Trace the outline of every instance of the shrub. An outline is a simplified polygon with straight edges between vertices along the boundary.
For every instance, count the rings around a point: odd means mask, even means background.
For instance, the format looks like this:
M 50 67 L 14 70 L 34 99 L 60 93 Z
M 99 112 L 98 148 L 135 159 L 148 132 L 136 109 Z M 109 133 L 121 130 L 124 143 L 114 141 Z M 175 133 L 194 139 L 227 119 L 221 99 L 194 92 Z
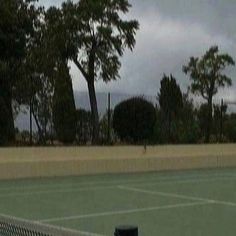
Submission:
M 128 141 L 137 143 L 138 142 L 147 141 L 151 138 L 156 119 L 156 113 L 153 104 L 147 101 L 141 97 L 135 97 L 124 101 L 117 105 L 114 110 L 113 123 L 113 127 L 115 131 L 119 137 L 122 141 Z

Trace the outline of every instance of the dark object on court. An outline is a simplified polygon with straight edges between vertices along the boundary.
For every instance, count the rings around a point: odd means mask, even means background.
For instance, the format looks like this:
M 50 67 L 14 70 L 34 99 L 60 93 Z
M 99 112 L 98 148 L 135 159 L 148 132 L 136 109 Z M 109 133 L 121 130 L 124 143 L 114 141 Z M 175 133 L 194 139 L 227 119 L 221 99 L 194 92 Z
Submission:
M 138 236 L 138 227 L 134 226 L 119 226 L 115 228 L 115 231 L 114 236 Z

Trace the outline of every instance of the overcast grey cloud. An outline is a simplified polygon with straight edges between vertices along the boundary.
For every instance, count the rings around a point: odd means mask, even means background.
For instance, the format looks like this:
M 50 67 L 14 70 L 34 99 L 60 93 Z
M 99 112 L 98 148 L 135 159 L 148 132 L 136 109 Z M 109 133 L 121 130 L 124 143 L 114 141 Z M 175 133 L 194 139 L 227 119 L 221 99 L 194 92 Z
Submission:
M 201 56 L 211 45 L 218 45 L 221 51 L 230 53 L 236 60 L 236 30 L 235 23 L 236 1 L 232 0 L 134 0 L 130 0 L 133 6 L 128 17 L 137 19 L 140 24 L 140 29 L 137 35 L 137 43 L 133 53 L 127 51 L 122 59 L 122 67 L 120 71 L 121 79 L 117 81 L 106 84 L 100 81 L 96 83 L 97 91 L 105 91 L 141 94 L 155 95 L 159 89 L 161 77 L 164 73 L 168 74 L 172 73 L 177 79 L 180 84 L 182 89 L 185 90 L 189 84 L 189 80 L 182 72 L 182 66 L 187 63 L 190 56 Z M 232 77 L 234 86 L 230 89 L 226 89 L 220 92 L 218 97 L 223 97 L 227 99 L 236 100 L 236 68 L 231 68 L 226 71 Z M 73 80 L 74 89 L 81 91 L 87 90 L 86 84 L 82 76 L 72 63 L 71 66 L 71 73 Z M 40 3 L 46 6 L 55 5 L 60 6 L 62 0 L 41 0 Z

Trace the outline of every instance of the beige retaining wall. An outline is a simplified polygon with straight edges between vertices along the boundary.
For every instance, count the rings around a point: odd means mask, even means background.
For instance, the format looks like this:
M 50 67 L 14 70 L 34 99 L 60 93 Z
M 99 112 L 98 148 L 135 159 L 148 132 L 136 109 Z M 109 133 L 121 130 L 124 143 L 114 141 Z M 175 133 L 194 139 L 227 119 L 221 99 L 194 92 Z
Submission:
M 143 146 L 125 146 L 103 147 L 61 147 L 39 148 L 4 148 L 0 149 L 0 179 L 30 178 L 35 177 L 68 176 L 69 175 L 83 175 L 107 173 L 122 173 L 143 172 L 165 170 L 174 170 L 187 169 L 206 168 L 229 167 L 236 167 L 236 144 L 226 144 L 224 145 L 190 145 L 148 146 L 145 153 Z

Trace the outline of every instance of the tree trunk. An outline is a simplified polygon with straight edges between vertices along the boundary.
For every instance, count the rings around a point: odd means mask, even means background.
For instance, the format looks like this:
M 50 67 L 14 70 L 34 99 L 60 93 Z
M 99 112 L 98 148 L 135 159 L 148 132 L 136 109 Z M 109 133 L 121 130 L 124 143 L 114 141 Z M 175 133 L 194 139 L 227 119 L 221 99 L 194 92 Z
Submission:
M 14 121 L 12 107 L 12 98 L 10 97 L 6 100 L 8 100 L 7 103 L 8 113 L 9 121 L 8 125 L 9 129 L 8 139 L 9 143 L 13 143 L 15 140 L 15 136 Z
M 33 105 L 32 107 L 32 114 L 34 118 L 38 131 L 39 139 L 39 143 L 42 144 L 46 144 L 46 141 L 45 143 L 43 132 L 38 120 L 38 119 L 34 111 Z
M 91 111 L 92 115 L 93 126 L 92 135 L 92 144 L 98 144 L 99 138 L 99 118 L 98 113 L 97 102 L 95 90 L 94 81 L 88 81 L 88 87 L 90 102 Z
M 5 114 L 0 114 L 6 117 L 6 119 L 4 119 L 6 123 L 4 124 L 6 132 L 7 133 L 3 134 L 5 137 L 6 144 L 10 144 L 14 142 L 15 140 L 14 120 L 13 116 L 12 105 L 12 96 L 10 84 L 5 78 L 0 78 L 0 95 L 6 110 Z
M 207 122 L 207 126 L 205 138 L 205 142 L 208 143 L 209 143 L 210 139 L 211 132 L 212 122 L 212 96 L 210 96 L 208 100 L 208 107 Z
M 95 90 L 95 84 L 94 86 L 95 80 L 95 55 L 97 46 L 96 45 L 96 41 L 94 41 L 90 52 L 89 54 L 88 67 L 88 71 L 85 70 L 82 66 L 77 60 L 77 58 L 74 58 L 74 61 L 77 66 L 83 75 L 87 82 L 89 94 L 91 111 L 92 115 L 92 121 L 93 125 L 92 134 L 92 144 L 98 144 L 99 138 L 99 119 L 98 112 L 96 95 Z

